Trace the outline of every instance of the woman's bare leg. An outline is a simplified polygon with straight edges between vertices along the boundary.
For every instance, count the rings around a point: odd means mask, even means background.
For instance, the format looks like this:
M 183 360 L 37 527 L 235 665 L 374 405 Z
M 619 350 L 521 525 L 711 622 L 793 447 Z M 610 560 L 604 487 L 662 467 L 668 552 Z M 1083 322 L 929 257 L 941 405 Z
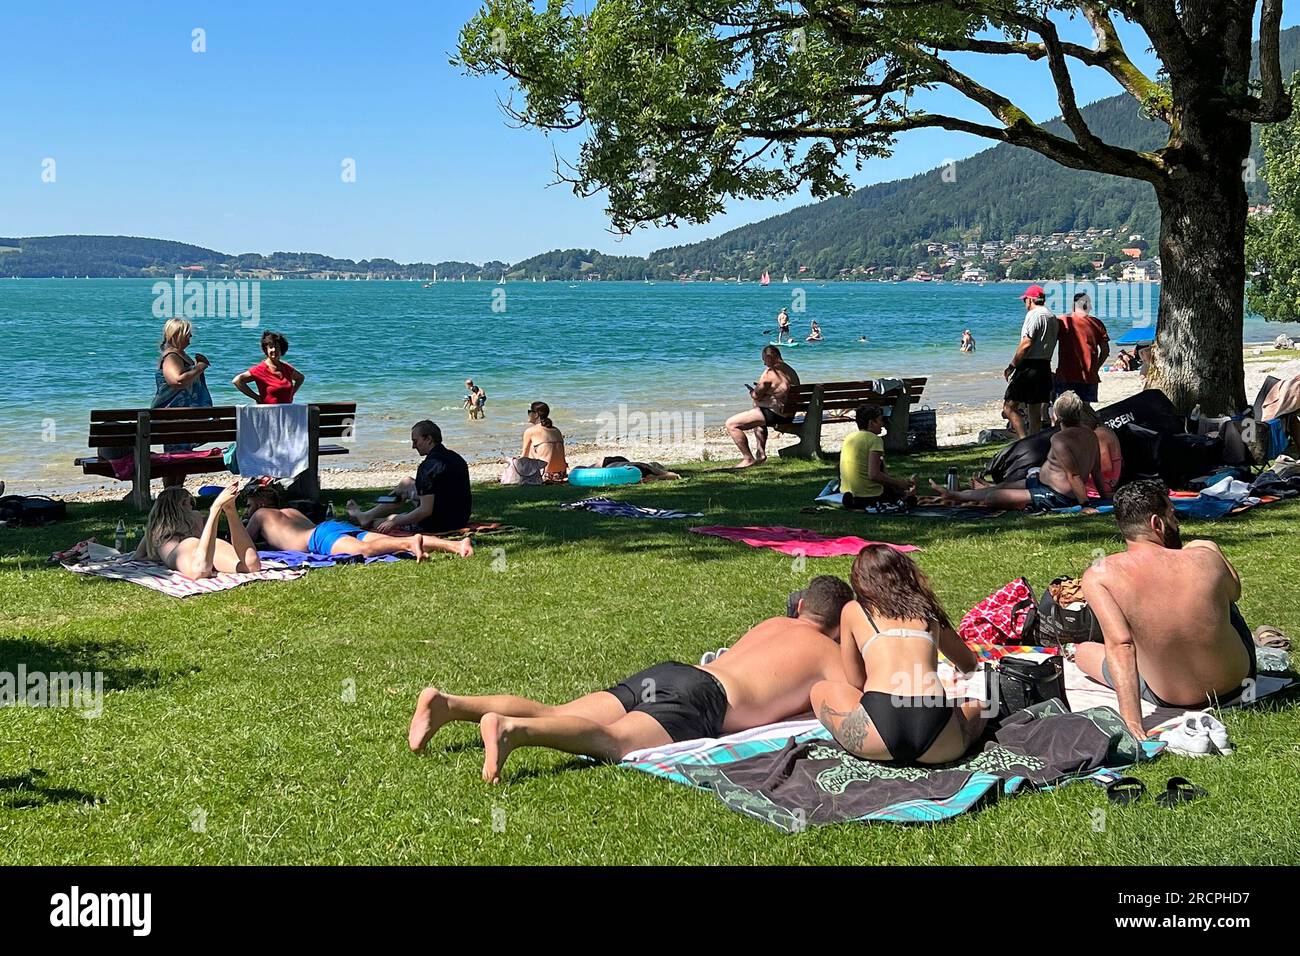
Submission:
M 236 563 L 233 570 L 239 572 L 255 572 L 261 570 L 260 559 L 255 545 L 239 517 L 233 502 L 223 511 L 230 531 L 230 545 L 236 557 Z
M 823 725 L 846 751 L 863 759 L 890 760 L 891 755 L 861 704 L 862 691 L 852 685 L 840 682 L 820 681 L 812 687 L 811 696 L 814 711 Z

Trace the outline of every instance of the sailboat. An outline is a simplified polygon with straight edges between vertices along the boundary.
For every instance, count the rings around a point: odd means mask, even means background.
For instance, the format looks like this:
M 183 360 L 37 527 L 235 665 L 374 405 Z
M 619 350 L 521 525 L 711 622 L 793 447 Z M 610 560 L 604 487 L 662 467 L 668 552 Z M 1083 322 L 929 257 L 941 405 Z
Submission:
M 789 284 L 790 280 L 789 279 L 788 274 L 783 274 L 782 284 Z
M 764 271 L 761 277 L 760 282 L 760 286 L 768 286 L 770 283 L 770 277 L 768 272 Z

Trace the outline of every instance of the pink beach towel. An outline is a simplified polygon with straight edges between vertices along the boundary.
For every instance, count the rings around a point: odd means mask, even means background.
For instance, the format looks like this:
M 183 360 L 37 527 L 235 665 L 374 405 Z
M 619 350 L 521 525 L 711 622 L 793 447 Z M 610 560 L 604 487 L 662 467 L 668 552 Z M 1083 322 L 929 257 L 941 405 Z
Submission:
M 209 450 L 166 453 L 151 453 L 151 470 L 156 467 L 174 462 L 189 460 L 202 459 L 222 456 L 222 449 L 214 448 Z M 121 458 L 108 460 L 115 477 L 119 480 L 128 480 L 134 477 L 135 471 L 135 463 L 133 455 Z
M 792 556 L 823 557 L 857 555 L 865 546 L 873 544 L 883 544 L 901 553 L 921 550 L 914 545 L 897 545 L 884 542 L 873 542 L 855 536 L 829 537 L 807 529 L 780 527 L 751 527 L 705 526 L 689 528 L 692 532 L 716 536 L 755 547 L 768 548 Z

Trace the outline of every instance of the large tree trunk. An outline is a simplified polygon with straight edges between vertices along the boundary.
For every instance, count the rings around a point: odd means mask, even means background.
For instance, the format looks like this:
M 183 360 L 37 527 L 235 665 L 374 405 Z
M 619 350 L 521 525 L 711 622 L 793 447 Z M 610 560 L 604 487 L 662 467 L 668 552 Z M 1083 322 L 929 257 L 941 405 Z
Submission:
M 1161 215 L 1160 257 L 1162 276 L 1154 365 L 1149 376 L 1150 384 L 1163 390 L 1184 414 L 1199 404 L 1206 415 L 1233 414 L 1244 408 L 1243 324 L 1246 269 L 1244 252 L 1247 200 L 1241 165 L 1192 171 L 1157 188 Z M 1248 155 L 1249 129 L 1247 125 L 1242 160 Z

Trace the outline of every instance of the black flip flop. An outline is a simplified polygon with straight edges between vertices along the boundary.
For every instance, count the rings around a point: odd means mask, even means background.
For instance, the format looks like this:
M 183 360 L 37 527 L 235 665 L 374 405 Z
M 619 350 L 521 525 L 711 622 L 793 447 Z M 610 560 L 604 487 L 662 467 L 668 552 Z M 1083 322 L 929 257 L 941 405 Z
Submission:
M 1138 778 L 1131 776 L 1123 776 L 1106 785 L 1106 792 L 1108 800 L 1114 804 L 1123 806 L 1139 801 L 1146 791 L 1145 784 Z
M 1183 777 L 1171 777 L 1167 782 L 1165 792 L 1156 796 L 1155 801 L 1161 807 L 1172 809 L 1178 805 L 1208 795 L 1207 791 Z

